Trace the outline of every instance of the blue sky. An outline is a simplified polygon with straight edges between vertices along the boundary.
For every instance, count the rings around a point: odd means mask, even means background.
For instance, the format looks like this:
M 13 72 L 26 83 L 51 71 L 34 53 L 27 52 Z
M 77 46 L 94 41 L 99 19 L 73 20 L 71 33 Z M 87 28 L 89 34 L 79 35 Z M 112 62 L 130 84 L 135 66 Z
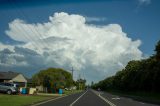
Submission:
M 66 0 L 62 0 L 61 2 L 58 0 L 44 0 L 46 1 L 40 0 L 23 0 L 23 2 L 20 0 L 0 0 L 0 42 L 5 45 L 16 45 L 24 41 L 17 40 L 12 38 L 12 32 L 9 36 L 6 32 L 6 30 L 11 30 L 13 29 L 9 28 L 9 23 L 10 23 L 16 19 L 19 19 L 24 21 L 29 24 L 46 23 L 48 22 L 49 18 L 49 16 L 53 16 L 54 13 L 64 12 L 70 15 L 71 14 L 77 14 L 84 17 L 89 19 L 86 23 L 86 24 L 98 26 L 103 26 L 111 24 L 117 24 L 121 26 L 123 32 L 127 34 L 127 37 L 131 39 L 133 41 L 140 40 L 141 44 L 138 48 L 143 54 L 141 55 L 148 56 L 154 54 L 154 49 L 155 45 L 160 38 L 160 32 L 159 28 L 160 22 L 160 1 L 158 0 L 75 0 L 68 1 Z M 86 76 L 84 75 L 86 77 L 90 74 L 86 74 Z M 16 68 L 14 69 L 18 69 L 20 68 Z M 12 68 L 7 68 L 10 69 Z M 29 74 L 31 73 L 30 71 Z

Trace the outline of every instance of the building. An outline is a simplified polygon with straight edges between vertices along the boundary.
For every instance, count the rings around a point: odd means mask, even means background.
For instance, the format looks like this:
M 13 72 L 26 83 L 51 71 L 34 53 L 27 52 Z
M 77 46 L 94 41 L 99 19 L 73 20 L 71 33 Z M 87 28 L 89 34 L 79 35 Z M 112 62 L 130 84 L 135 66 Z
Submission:
M 9 82 L 13 83 L 11 82 L 19 84 L 20 87 L 26 87 L 27 85 L 27 78 L 25 78 L 25 76 L 23 74 L 15 72 L 10 71 L 8 72 L 0 72 L 0 82 Z

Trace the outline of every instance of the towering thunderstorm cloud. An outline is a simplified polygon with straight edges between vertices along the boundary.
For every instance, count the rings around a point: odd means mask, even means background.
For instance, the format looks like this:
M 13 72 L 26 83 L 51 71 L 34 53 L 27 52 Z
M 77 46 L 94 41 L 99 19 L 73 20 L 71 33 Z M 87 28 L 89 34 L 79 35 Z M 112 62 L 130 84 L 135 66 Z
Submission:
M 93 80 L 93 81 L 97 81 L 111 75 L 115 74 L 115 72 L 121 69 L 126 65 L 128 61 L 142 58 L 142 53 L 139 49 L 141 42 L 140 40 L 133 41 L 132 39 L 127 36 L 127 34 L 122 31 L 122 27 L 117 24 L 112 24 L 100 26 L 100 25 L 87 24 L 85 17 L 78 15 L 73 14 L 69 15 L 70 14 L 62 12 L 60 13 L 56 13 L 52 16 L 49 17 L 49 21 L 46 23 L 41 23 L 31 24 L 19 19 L 16 19 L 9 23 L 9 29 L 5 31 L 7 35 L 14 40 L 24 42 L 24 44 L 14 46 L 10 45 L 5 45 L 0 42 L 0 65 L 1 69 L 6 68 L 6 67 L 12 69 L 12 68 L 19 69 L 27 67 L 28 70 L 34 70 L 37 66 L 37 70 L 48 67 L 60 67 L 64 68 L 68 70 L 73 66 L 75 71 L 75 74 L 74 78 L 76 79 L 80 72 L 81 77 L 85 77 L 89 82 Z

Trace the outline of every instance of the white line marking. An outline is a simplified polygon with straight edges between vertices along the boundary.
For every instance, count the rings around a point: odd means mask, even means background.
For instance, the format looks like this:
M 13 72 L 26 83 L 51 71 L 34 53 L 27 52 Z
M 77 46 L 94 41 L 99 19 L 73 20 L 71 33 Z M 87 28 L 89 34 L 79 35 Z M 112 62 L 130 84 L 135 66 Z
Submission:
M 99 95 L 100 98 L 106 102 L 111 106 L 117 106 L 105 98 L 103 96 Z
M 91 91 L 93 92 L 99 97 L 111 106 L 117 106 L 111 102 L 102 96 L 101 97 L 100 92 L 98 95 L 95 91 Z
M 55 98 L 42 102 L 36 104 L 30 105 L 33 106 L 38 106 L 42 104 L 44 104 L 48 102 L 56 100 L 64 97 L 68 96 L 70 95 L 65 95 L 67 96 L 63 96 Z
M 144 104 L 146 103 L 140 102 L 138 103 Z
M 42 104 L 44 104 L 48 102 L 56 100 L 62 98 L 72 95 L 72 94 L 71 94 L 67 95 L 55 98 L 44 101 L 39 103 L 33 104 L 30 105 L 32 106 L 38 106 Z M 72 93 L 75 94 L 77 93 Z
M 115 100 L 120 100 L 120 98 L 118 97 L 116 97 L 111 99 Z
M 85 95 L 88 90 L 87 91 L 77 98 L 74 102 L 69 105 L 69 106 L 73 106 L 83 95 Z

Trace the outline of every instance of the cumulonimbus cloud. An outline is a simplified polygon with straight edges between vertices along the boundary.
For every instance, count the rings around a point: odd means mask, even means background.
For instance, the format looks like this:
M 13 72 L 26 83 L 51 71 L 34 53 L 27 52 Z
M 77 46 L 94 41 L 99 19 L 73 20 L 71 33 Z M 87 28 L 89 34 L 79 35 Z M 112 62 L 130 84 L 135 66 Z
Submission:
M 25 42 L 25 44 L 21 45 L 16 49 L 13 49 L 14 54 L 21 54 L 24 58 L 23 58 L 27 65 L 31 65 L 30 62 L 33 61 L 39 62 L 34 66 L 38 66 L 53 67 L 61 67 L 69 69 L 73 66 L 75 70 L 75 77 L 78 77 L 78 73 L 81 73 L 81 76 L 84 76 L 89 81 L 96 81 L 102 79 L 107 76 L 113 75 L 117 71 L 121 69 L 126 65 L 128 61 L 142 58 L 142 52 L 138 49 L 142 41 L 138 40 L 133 41 L 131 38 L 130 39 L 124 31 L 123 33 L 122 27 L 118 24 L 99 25 L 87 24 L 85 17 L 80 15 L 61 12 L 62 13 L 56 13 L 52 16 L 49 17 L 49 21 L 47 23 L 43 23 L 31 24 L 19 19 L 16 19 L 9 24 L 9 29 L 5 32 L 9 37 L 17 41 Z M 31 58 L 32 53 L 35 58 Z M 31 55 L 28 56 L 28 50 Z M 31 61 L 27 60 L 28 57 Z M 21 51 L 20 53 L 20 49 L 24 49 Z M 0 55 L 2 54 L 0 51 Z

